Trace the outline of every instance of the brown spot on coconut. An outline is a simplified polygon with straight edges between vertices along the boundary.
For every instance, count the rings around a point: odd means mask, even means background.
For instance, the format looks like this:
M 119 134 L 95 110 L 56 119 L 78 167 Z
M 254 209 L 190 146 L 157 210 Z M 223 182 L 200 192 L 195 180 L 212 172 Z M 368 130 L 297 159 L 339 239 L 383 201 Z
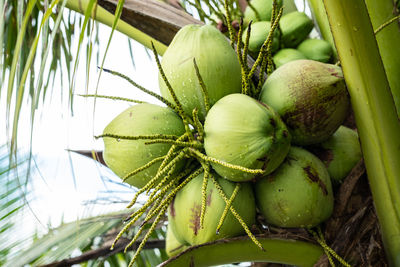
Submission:
M 271 174 L 258 181 L 254 186 L 257 204 L 260 211 L 268 223 L 281 227 L 312 227 L 317 225 L 327 219 L 332 214 L 334 202 L 332 188 L 329 175 L 323 163 L 315 156 L 309 152 L 299 147 L 291 147 L 289 154 L 285 161 Z M 273 182 L 270 181 L 273 176 Z
M 307 145 L 319 143 L 330 137 L 342 123 L 348 114 L 349 104 L 349 99 L 342 73 L 340 67 L 311 60 L 297 60 L 288 63 L 279 68 L 270 75 L 264 84 L 260 96 L 260 100 L 273 108 L 282 118 L 289 130 L 292 136 L 292 143 L 299 145 Z
M 200 174 L 186 185 L 178 192 L 174 201 L 174 205 L 176 217 L 169 216 L 169 223 L 172 228 L 178 237 L 182 238 L 182 241 L 191 245 L 195 245 L 219 239 L 246 234 L 240 224 L 232 214 L 228 213 L 218 235 L 216 233 L 216 229 L 225 206 L 225 202 L 220 196 L 213 182 L 209 181 L 207 185 L 207 203 L 204 219 L 203 227 L 200 227 L 200 223 L 202 196 L 202 187 L 204 174 Z M 255 202 L 252 188 L 250 184 L 246 183 L 242 183 L 240 188 L 232 205 L 240 215 L 249 227 L 255 222 Z M 225 179 L 214 173 L 212 173 L 229 199 L 235 188 L 236 184 Z

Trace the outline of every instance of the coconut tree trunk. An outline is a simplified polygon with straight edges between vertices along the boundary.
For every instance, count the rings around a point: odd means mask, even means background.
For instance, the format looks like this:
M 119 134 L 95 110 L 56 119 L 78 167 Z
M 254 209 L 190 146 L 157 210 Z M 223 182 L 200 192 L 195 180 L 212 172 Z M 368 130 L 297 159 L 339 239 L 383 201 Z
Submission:
M 393 266 L 400 266 L 400 137 L 400 123 L 398 119 L 394 102 L 375 38 L 373 29 L 364 0 L 324 0 L 326 11 L 350 95 L 360 138 L 367 171 L 375 206 L 379 220 L 384 244 L 389 263 Z

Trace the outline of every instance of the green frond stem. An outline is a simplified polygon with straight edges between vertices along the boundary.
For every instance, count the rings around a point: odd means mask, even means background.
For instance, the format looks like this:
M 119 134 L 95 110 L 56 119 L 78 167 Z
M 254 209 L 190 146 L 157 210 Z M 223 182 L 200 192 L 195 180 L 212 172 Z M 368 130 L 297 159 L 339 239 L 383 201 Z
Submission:
M 193 0 L 196 2 L 194 3 L 193 3 L 189 1 L 187 1 L 187 3 L 195 8 L 198 12 L 200 20 L 204 22 L 205 21 L 205 17 L 207 16 L 203 9 L 199 0 Z
M 197 136 L 196 139 L 201 142 L 203 142 L 204 138 L 204 129 L 202 124 L 198 116 L 198 111 L 196 107 L 193 111 L 193 118 L 194 126 L 197 132 Z
M 145 244 L 161 219 L 168 207 L 168 205 L 165 205 L 161 211 L 159 213 L 148 231 L 137 249 L 136 252 L 133 257 L 128 266 L 129 267 L 133 266 L 134 263 L 139 254 L 143 248 Z M 125 250 L 131 246 L 135 242 L 131 242 L 125 249 Z
M 189 133 L 191 132 L 189 128 L 188 123 L 192 123 L 190 119 L 184 112 L 182 105 L 178 99 L 172 87 L 167 78 L 159 60 L 158 56 L 157 51 L 153 44 L 152 45 L 152 49 L 155 60 L 160 74 L 169 91 L 170 94 L 176 105 L 176 109 L 183 120 L 185 125 L 186 132 Z M 190 139 L 190 134 L 189 137 Z
M 392 18 L 388 21 L 379 26 L 378 28 L 374 30 L 374 33 L 375 35 L 380 32 L 380 31 L 394 22 L 400 19 L 400 15 L 396 16 Z
M 219 234 L 219 232 L 227 215 L 230 208 L 231 207 L 234 200 L 237 194 L 240 189 L 240 183 L 236 183 L 235 189 L 234 190 L 230 198 L 229 199 L 228 203 L 226 203 L 226 205 L 219 222 L 217 226 L 216 233 Z
M 207 90 L 201 75 L 195 58 L 193 58 L 194 67 L 196 72 L 196 75 L 198 79 L 200 86 L 201 87 L 204 100 L 205 107 L 206 111 L 205 114 L 207 114 L 210 108 L 209 99 L 208 91 Z
M 385 250 L 389 265 L 400 266 L 400 259 L 399 255 L 400 247 L 400 167 L 399 161 L 400 157 L 400 123 L 384 64 L 383 57 L 376 39 L 371 22 L 371 18 L 364 0 L 324 0 L 325 8 L 334 38 L 354 113 L 370 187 L 379 223 Z M 380 33 L 382 35 L 388 28 Z M 378 4 L 386 1 L 379 1 Z
M 159 134 L 151 135 L 138 135 L 136 136 L 122 135 L 107 133 L 101 135 L 95 136 L 96 139 L 103 138 L 113 138 L 119 140 L 160 140 L 158 139 L 167 140 L 177 140 L 179 137 L 180 136 L 172 135 Z
M 225 15 L 229 34 L 230 43 L 232 47 L 233 48 L 234 48 L 235 38 L 234 29 L 233 29 L 231 16 L 228 3 L 228 0 L 224 0 L 224 6 L 226 17 Z
M 179 149 L 181 149 L 178 146 L 172 145 L 168 152 L 167 151 L 166 157 L 159 167 L 158 172 L 166 166 L 170 161 L 173 157 L 174 153 Z M 186 132 L 178 138 L 177 141 L 185 141 L 186 138 L 187 140 L 187 134 Z
M 262 174 L 265 172 L 261 169 L 251 169 L 243 167 L 238 165 L 230 164 L 226 162 L 210 157 L 205 155 L 199 151 L 194 149 L 189 149 L 190 152 L 196 157 L 204 161 L 211 163 L 215 163 L 220 165 L 231 169 L 240 171 L 253 174 Z
M 246 233 L 256 246 L 260 248 L 260 249 L 264 251 L 264 249 L 260 242 L 259 242 L 250 230 L 239 214 L 237 212 L 233 206 L 230 206 L 230 210 L 233 215 L 238 221 L 241 225 L 245 231 Z M 226 196 L 222 188 L 218 182 L 213 175 L 210 175 L 210 177 L 212 181 L 218 192 L 225 202 L 227 206 L 229 202 L 229 200 Z
M 103 98 L 113 100 L 119 100 L 129 102 L 141 104 L 144 103 L 148 103 L 146 102 L 127 98 L 114 96 L 101 95 L 93 94 L 83 94 L 85 95 L 79 94 L 78 96 L 84 97 L 88 97 Z
M 204 224 L 204 219 L 206 210 L 207 198 L 207 187 L 209 178 L 210 170 L 210 165 L 207 163 L 205 163 L 201 162 L 202 166 L 203 166 L 204 172 L 202 187 L 202 192 L 201 190 L 202 198 L 201 210 L 200 219 L 200 228 L 203 228 Z
M 188 147 L 201 149 L 204 146 L 196 141 L 184 142 L 186 141 L 180 141 L 168 139 L 155 139 L 145 143 L 146 145 L 162 143 L 171 144 L 181 147 Z
M 102 70 L 107 73 L 120 77 L 124 79 L 132 85 L 145 93 L 157 99 L 175 111 L 179 114 L 177 107 L 172 103 L 166 99 L 159 95 L 149 90 L 138 84 L 131 79 L 125 75 L 121 73 L 103 68 Z
M 247 77 L 247 79 L 251 79 L 251 78 L 254 74 L 257 68 L 261 63 L 263 59 L 267 53 L 268 43 L 271 42 L 272 42 L 273 35 L 279 23 L 278 23 L 282 15 L 283 9 L 281 8 L 277 16 L 276 20 L 272 23 L 270 31 L 267 38 L 264 42 L 261 48 L 257 58 L 250 71 Z

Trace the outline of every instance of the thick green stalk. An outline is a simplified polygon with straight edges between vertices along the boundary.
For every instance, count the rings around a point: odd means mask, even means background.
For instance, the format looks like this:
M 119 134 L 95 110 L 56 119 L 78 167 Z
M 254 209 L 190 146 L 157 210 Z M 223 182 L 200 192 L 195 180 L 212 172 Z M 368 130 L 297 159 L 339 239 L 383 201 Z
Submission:
M 386 253 L 391 266 L 400 266 L 400 137 L 400 125 L 391 93 L 372 27 L 364 0 L 324 0 L 325 6 L 338 53 L 348 88 L 356 120 L 369 181 L 380 225 Z
M 278 263 L 299 266 L 313 266 L 324 253 L 322 248 L 318 245 L 307 242 L 295 240 L 259 237 L 257 238 L 261 243 L 265 251 L 261 250 L 247 237 L 241 237 L 228 240 L 220 240 L 189 248 L 189 249 L 175 257 L 158 266 L 161 267 L 168 267 L 191 266 L 201 267 L 202 266 L 212 266 L 240 262 L 252 261 L 253 262 L 265 262 Z
M 400 51 L 399 53 L 400 45 L 400 30 L 399 19 L 384 28 L 376 34 L 378 45 L 389 83 L 396 106 L 398 117 L 400 117 Z M 365 0 L 373 27 L 375 30 L 397 15 L 394 12 L 394 0 Z
M 153 42 L 156 48 L 157 52 L 161 55 L 166 51 L 167 46 L 158 41 L 154 39 L 150 36 L 144 33 L 133 27 L 127 23 L 121 20 L 117 23 L 116 29 L 120 32 L 137 41 L 151 50 L 151 42 Z M 114 21 L 114 14 L 109 13 L 108 11 L 98 5 L 96 7 L 96 13 L 94 17 L 96 20 L 102 23 L 111 27 Z M 66 6 L 66 7 L 82 14 L 85 14 L 89 0 L 68 0 Z
M 334 55 L 334 61 L 337 61 L 338 57 L 330 27 L 329 26 L 329 22 L 326 13 L 324 5 L 322 0 L 308 0 L 309 5 L 312 11 L 312 15 L 318 26 L 319 31 L 323 39 L 329 42 L 331 45 L 333 49 Z

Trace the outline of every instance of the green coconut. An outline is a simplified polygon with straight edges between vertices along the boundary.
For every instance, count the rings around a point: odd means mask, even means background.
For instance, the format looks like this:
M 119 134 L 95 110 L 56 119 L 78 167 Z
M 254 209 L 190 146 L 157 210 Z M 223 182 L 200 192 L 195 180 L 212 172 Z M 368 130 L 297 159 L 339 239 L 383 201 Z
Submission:
M 295 47 L 299 45 L 303 40 L 305 40 L 313 28 L 314 26 L 313 22 L 304 12 L 295 11 L 282 16 L 279 22 L 280 27 L 282 35 L 281 40 L 284 47 Z
M 292 61 L 302 59 L 307 59 L 306 56 L 299 51 L 295 49 L 291 48 L 282 48 L 284 49 L 280 49 L 273 57 L 273 60 L 275 64 L 276 68 L 278 68 L 284 64 L 289 62 Z
M 281 227 L 313 227 L 328 219 L 331 215 L 333 210 L 334 200 L 331 183 L 328 172 L 323 163 L 315 156 L 309 152 L 301 148 L 295 147 L 291 147 L 288 156 L 279 168 L 269 175 L 259 180 L 254 186 L 257 205 L 267 223 Z
M 229 211 L 217 235 L 216 231 L 219 221 L 226 205 L 224 201 L 219 194 L 217 189 L 211 179 L 207 185 L 207 197 L 203 228 L 200 227 L 200 221 L 202 201 L 202 187 L 204 174 L 200 174 L 187 184 L 179 191 L 168 209 L 169 224 L 177 239 L 191 245 L 196 245 L 220 239 L 237 236 L 245 234 L 243 227 Z M 254 195 L 250 184 L 246 183 L 242 183 L 240 188 L 232 204 L 232 205 L 248 227 L 255 223 L 255 216 L 256 212 Z M 228 199 L 231 196 L 235 188 L 236 184 L 224 179 L 214 173 L 212 174 L 221 186 Z
M 171 228 L 168 225 L 167 230 L 165 244 L 165 248 L 166 252 L 169 257 L 173 257 L 173 256 L 177 255 L 189 247 L 189 246 L 185 244 L 180 242 L 176 237 Z
M 359 162 L 362 157 L 361 149 L 357 132 L 344 126 L 340 126 L 334 134 L 325 141 L 310 148 L 311 151 L 318 157 L 319 157 L 326 166 L 332 181 L 339 182 L 347 176 L 355 165 Z
M 282 66 L 271 74 L 264 84 L 260 96 L 260 100 L 270 106 L 279 113 L 289 130 L 292 136 L 292 143 L 300 145 L 306 145 L 319 143 L 324 141 L 332 135 L 342 123 L 347 116 L 349 105 L 349 98 L 341 68 L 337 66 L 310 60 L 297 60 L 288 63 Z
M 185 131 L 184 125 L 181 119 L 172 109 L 152 104 L 143 103 L 132 106 L 121 113 L 108 124 L 104 130 L 103 134 L 112 134 L 126 136 L 151 135 L 160 134 L 181 136 Z M 155 158 L 160 157 L 166 154 L 172 145 L 168 144 L 157 144 L 145 145 L 146 140 L 127 140 L 104 137 L 104 149 L 103 153 L 104 159 L 108 167 L 116 174 L 122 178 L 134 170 L 146 164 Z M 161 163 L 159 162 L 141 172 L 130 177 L 125 181 L 131 185 L 140 188 L 144 186 L 150 179 L 154 177 Z
M 185 113 L 191 116 L 193 109 L 198 108 L 200 120 L 204 120 L 206 111 L 203 92 L 197 77 L 193 60 L 195 59 L 209 96 L 210 105 L 214 104 L 217 100 L 228 94 L 241 92 L 241 68 L 237 56 L 225 36 L 214 27 L 210 25 L 187 25 L 180 29 L 165 52 L 163 56 L 161 64 L 167 78 L 170 83 L 183 107 Z M 159 82 L 161 95 L 173 103 L 173 101 L 167 86 L 159 74 Z
M 319 61 L 324 63 L 328 63 L 332 57 L 333 53 L 333 50 L 331 45 L 326 41 L 322 39 L 307 39 L 300 43 L 300 44 L 297 48 L 298 52 L 299 51 L 303 54 L 309 59 Z
M 250 21 L 256 22 L 257 21 L 271 21 L 272 12 L 273 4 L 273 0 L 251 0 L 249 5 L 246 8 L 244 14 L 244 21 L 247 25 Z M 278 9 L 282 7 L 282 0 L 278 0 L 277 2 L 278 6 Z M 257 12 L 260 18 L 257 18 L 256 12 L 252 9 L 254 8 Z M 253 8 L 250 7 L 252 6 Z
M 263 169 L 265 174 L 270 173 L 281 164 L 289 150 L 291 137 L 285 125 L 275 111 L 266 105 L 244 94 L 231 94 L 219 100 L 210 110 L 207 116 L 204 126 L 205 133 L 204 146 L 207 155 L 224 162 L 252 169 Z M 253 179 L 255 175 L 238 170 L 212 163 L 214 170 L 220 175 L 228 180 L 240 182 Z
M 271 23 L 268 21 L 258 21 L 260 22 L 256 22 L 251 25 L 251 29 L 248 49 L 250 54 L 255 58 L 258 54 L 263 44 L 267 38 L 271 28 Z M 276 29 L 276 31 L 274 31 L 274 36 L 272 41 L 271 52 L 276 52 L 279 48 L 279 33 Z M 242 41 L 245 42 L 247 34 L 248 28 L 246 28 L 242 36 Z

